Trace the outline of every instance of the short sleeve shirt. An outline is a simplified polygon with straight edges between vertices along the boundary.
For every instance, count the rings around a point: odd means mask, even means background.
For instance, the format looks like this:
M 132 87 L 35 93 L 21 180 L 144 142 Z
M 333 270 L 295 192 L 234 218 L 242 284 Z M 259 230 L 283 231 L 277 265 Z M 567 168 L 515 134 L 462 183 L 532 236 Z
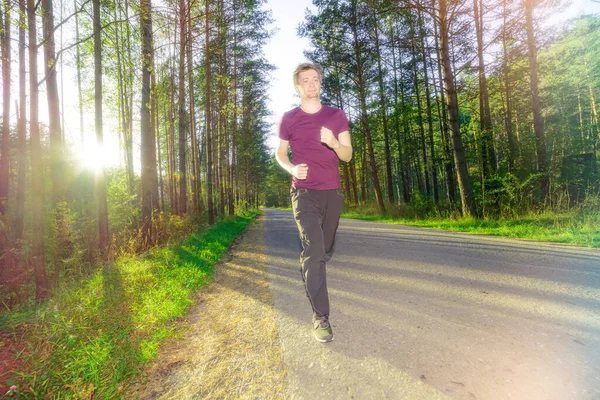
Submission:
M 321 142 L 320 137 L 320 131 L 323 126 L 331 130 L 336 140 L 340 133 L 349 130 L 348 120 L 344 112 L 339 109 L 323 105 L 318 112 L 311 114 L 307 113 L 299 107 L 293 109 L 285 113 L 280 122 L 278 132 L 278 137 L 289 142 L 292 154 L 292 163 L 296 165 L 306 163 L 309 169 L 306 180 L 300 180 L 293 177 L 292 187 L 319 190 L 339 189 L 340 185 L 339 160 L 336 152 Z

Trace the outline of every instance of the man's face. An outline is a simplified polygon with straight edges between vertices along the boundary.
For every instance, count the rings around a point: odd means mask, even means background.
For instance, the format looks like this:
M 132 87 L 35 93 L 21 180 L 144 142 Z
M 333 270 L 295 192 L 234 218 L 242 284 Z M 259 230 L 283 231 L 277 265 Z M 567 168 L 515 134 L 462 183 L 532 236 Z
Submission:
M 320 92 L 320 86 L 321 84 L 320 77 L 317 71 L 311 69 L 298 73 L 298 83 L 296 86 L 296 90 L 302 99 L 303 98 L 310 99 L 319 98 Z

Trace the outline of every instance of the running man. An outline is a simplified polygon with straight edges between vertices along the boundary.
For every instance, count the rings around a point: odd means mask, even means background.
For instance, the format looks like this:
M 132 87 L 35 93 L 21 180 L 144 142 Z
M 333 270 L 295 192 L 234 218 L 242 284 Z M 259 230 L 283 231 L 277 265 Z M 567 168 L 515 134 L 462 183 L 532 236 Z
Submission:
M 326 264 L 331 258 L 334 252 L 335 237 L 344 201 L 340 188 L 339 159 L 348 162 L 352 159 L 352 148 L 347 117 L 342 110 L 320 104 L 320 93 L 322 74 L 320 65 L 302 62 L 294 72 L 295 89 L 300 96 L 301 105 L 285 113 L 279 122 L 278 133 L 279 141 L 276 158 L 281 167 L 292 175 L 291 197 L 293 210 L 303 248 L 300 258 L 302 279 L 313 310 L 313 325 L 315 338 L 320 342 L 329 342 L 333 340 L 333 333 L 329 320 L 330 309 L 326 278 Z M 291 148 L 293 163 L 288 158 L 288 148 Z

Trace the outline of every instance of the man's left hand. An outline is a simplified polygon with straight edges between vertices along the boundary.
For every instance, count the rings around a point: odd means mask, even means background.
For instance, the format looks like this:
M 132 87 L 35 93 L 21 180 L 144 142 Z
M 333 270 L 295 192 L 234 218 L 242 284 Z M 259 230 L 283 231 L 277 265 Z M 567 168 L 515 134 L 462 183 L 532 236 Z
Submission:
M 322 143 L 323 143 L 332 149 L 337 149 L 340 145 L 339 141 L 335 138 L 333 132 L 329 129 L 323 126 L 321 129 L 320 134 L 320 139 Z

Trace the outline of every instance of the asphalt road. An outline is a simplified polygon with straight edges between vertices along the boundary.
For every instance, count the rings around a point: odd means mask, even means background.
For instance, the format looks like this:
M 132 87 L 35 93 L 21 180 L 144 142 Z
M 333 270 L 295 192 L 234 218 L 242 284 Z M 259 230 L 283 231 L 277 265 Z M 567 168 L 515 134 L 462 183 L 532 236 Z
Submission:
M 291 212 L 266 209 L 265 252 L 286 366 L 290 396 L 295 399 L 520 399 L 600 399 L 600 251 L 549 244 L 342 219 L 338 232 L 335 256 L 327 266 L 334 342 L 326 344 L 317 343 L 311 336 L 311 309 L 303 288 L 299 272 L 300 242 Z

